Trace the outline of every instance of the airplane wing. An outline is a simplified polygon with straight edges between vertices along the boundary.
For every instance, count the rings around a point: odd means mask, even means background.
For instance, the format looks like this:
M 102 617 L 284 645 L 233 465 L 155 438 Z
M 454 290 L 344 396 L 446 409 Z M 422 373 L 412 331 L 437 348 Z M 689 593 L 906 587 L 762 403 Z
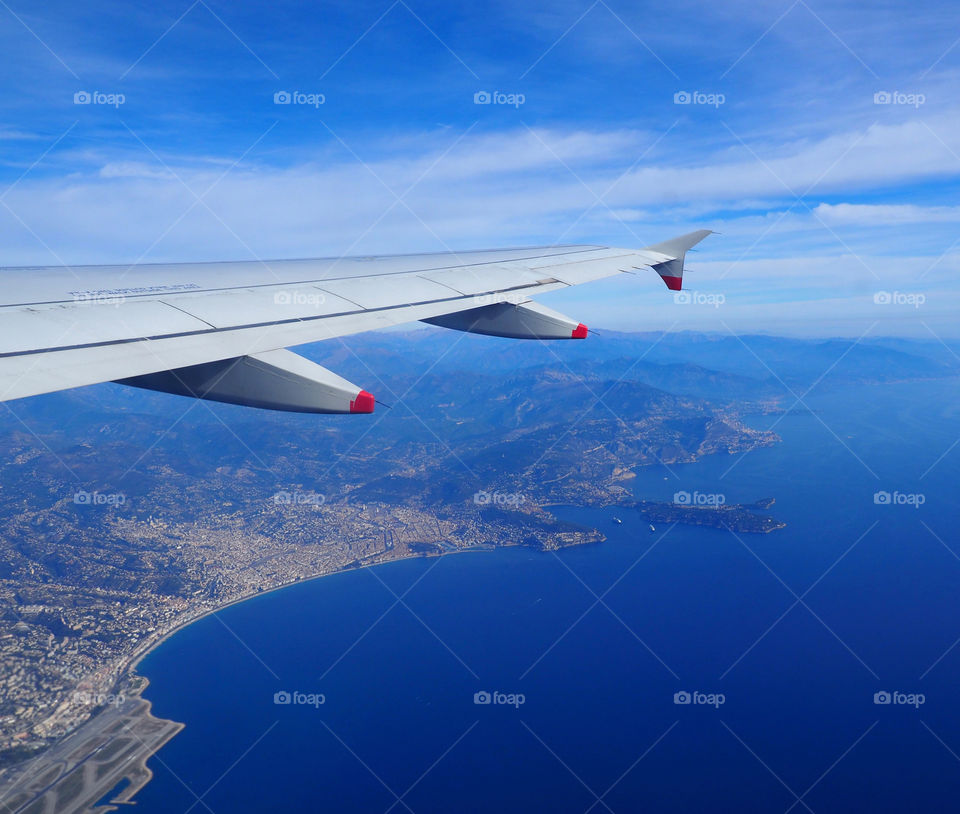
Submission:
M 647 267 L 657 271 L 671 290 L 680 290 L 685 252 L 711 232 L 701 230 L 639 250 L 582 245 L 386 257 L 105 266 L 9 268 L 0 271 L 0 401 L 109 381 L 201 398 L 272 409 L 327 413 L 373 412 L 374 399 L 368 392 L 285 348 L 414 321 L 490 335 L 540 339 L 585 338 L 587 327 L 531 300 L 537 294 Z

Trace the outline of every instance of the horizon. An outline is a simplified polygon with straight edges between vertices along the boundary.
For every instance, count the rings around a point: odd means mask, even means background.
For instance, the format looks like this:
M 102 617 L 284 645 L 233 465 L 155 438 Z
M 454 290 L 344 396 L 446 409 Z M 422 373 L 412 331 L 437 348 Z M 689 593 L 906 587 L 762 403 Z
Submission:
M 748 339 L 752 337 L 811 342 L 849 341 L 858 340 L 857 344 L 883 340 L 893 340 L 926 344 L 942 347 L 953 354 L 952 348 L 939 337 L 929 335 L 871 334 L 858 337 L 838 334 L 805 335 L 760 331 L 734 334 L 728 331 L 691 328 L 684 328 L 675 330 L 653 329 L 623 329 L 599 324 L 595 327 L 588 324 L 589 333 L 588 338 L 602 338 L 608 335 L 644 337 L 662 335 L 684 336 L 690 335 L 721 339 L 732 338 Z M 374 333 L 385 334 L 410 334 L 422 332 L 428 332 L 440 335 L 450 330 L 430 325 L 415 325 L 408 324 L 381 329 Z M 348 338 L 366 334 L 355 334 Z

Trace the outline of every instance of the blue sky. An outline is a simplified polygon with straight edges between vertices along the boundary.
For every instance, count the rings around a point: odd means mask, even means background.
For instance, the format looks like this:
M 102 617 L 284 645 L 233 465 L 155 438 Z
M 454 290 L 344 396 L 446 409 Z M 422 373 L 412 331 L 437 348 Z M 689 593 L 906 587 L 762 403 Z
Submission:
M 689 258 L 688 288 L 713 296 L 676 304 L 652 273 L 551 295 L 550 304 L 590 323 L 626 329 L 675 328 L 851 336 L 893 334 L 952 339 L 960 336 L 958 313 L 960 131 L 958 14 L 949 3 L 758 2 L 637 4 L 609 1 L 455 4 L 405 0 L 341 4 L 162 2 L 140 9 L 124 3 L 29 3 L 5 0 L 0 3 L 1 72 L 0 228 L 4 265 L 368 254 L 572 242 L 641 246 L 702 226 L 720 231 Z

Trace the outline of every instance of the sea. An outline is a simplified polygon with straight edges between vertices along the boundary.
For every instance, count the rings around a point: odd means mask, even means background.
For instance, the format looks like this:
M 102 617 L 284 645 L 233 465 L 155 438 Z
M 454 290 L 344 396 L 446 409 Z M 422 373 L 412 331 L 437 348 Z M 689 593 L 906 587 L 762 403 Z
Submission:
M 632 484 L 638 498 L 738 503 L 774 497 L 770 513 L 788 526 L 765 536 L 718 529 L 651 524 L 625 508 L 560 507 L 559 517 L 602 529 L 607 541 L 548 553 L 517 547 L 407 560 L 303 582 L 221 610 L 177 632 L 141 662 L 155 714 L 187 724 L 149 763 L 155 777 L 136 797 L 139 812 L 426 812 L 955 811 L 960 797 L 960 392 L 957 379 L 819 389 L 786 415 L 747 415 L 748 424 L 777 431 L 783 442 L 742 455 L 713 455 L 691 464 L 641 469 Z

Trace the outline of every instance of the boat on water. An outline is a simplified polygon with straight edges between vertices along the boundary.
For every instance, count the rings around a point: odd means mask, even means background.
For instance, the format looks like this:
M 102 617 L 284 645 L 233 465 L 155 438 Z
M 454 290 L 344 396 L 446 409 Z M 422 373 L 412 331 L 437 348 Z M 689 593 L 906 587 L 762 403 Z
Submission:
M 649 525 L 649 530 L 651 533 L 656 531 L 656 529 L 654 525 L 652 524 Z
M 613 517 L 613 522 L 616 524 L 622 524 L 622 520 L 618 517 Z

